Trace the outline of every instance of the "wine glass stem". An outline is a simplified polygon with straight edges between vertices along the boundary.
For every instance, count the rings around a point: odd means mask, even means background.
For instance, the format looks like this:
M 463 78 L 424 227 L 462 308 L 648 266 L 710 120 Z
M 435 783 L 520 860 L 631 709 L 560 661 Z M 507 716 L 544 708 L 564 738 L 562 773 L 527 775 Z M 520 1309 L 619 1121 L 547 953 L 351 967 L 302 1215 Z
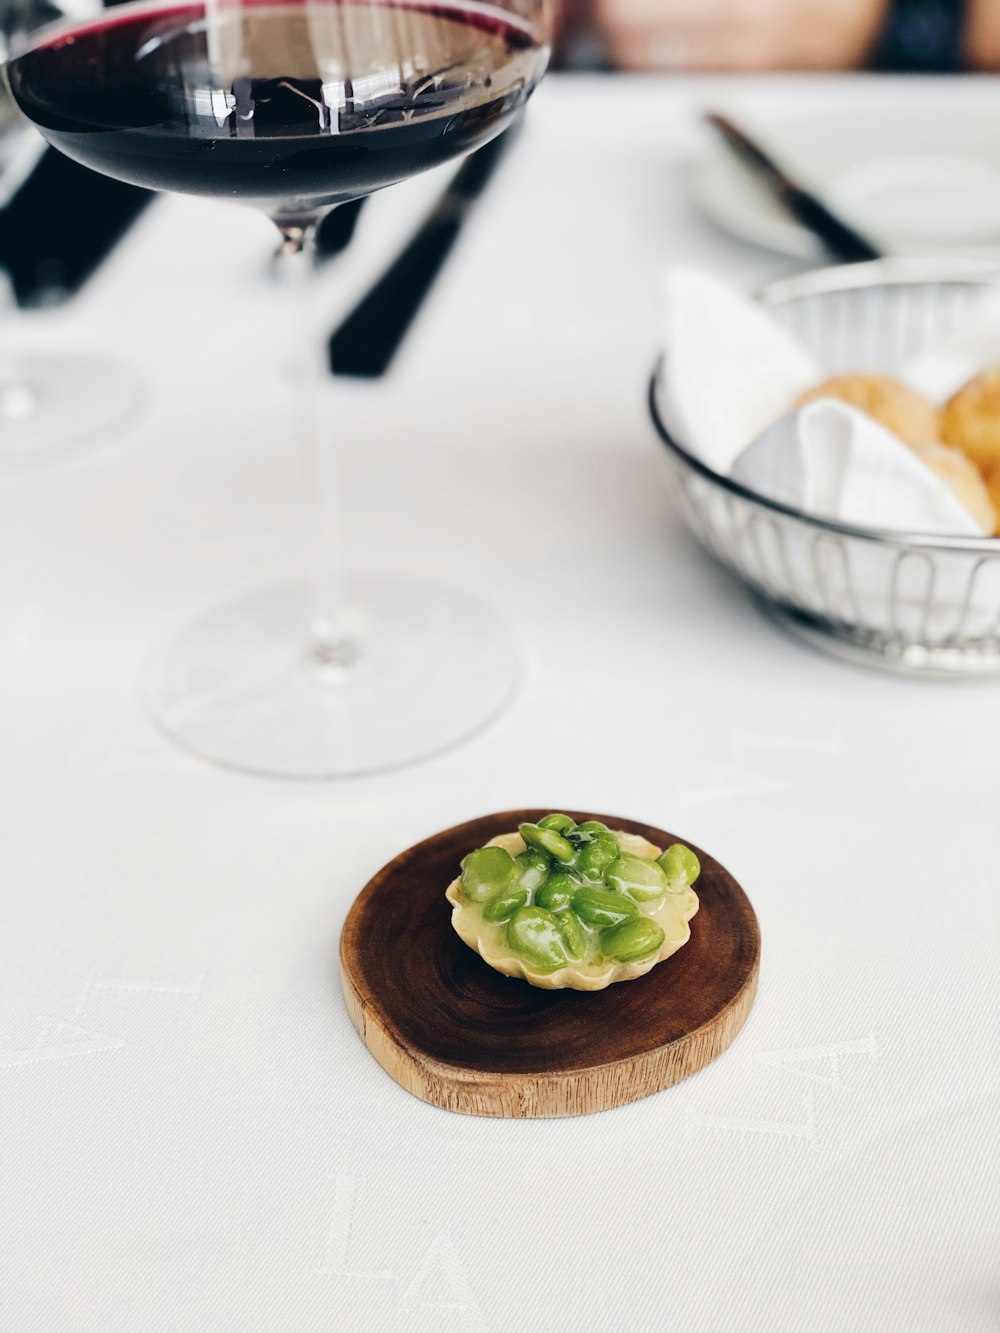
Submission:
M 316 667 L 335 676 L 350 666 L 358 658 L 358 646 L 346 626 L 345 558 L 341 471 L 338 452 L 321 426 L 320 399 L 326 371 L 322 348 L 315 337 L 309 303 L 315 276 L 315 221 L 300 225 L 281 227 L 282 241 L 278 254 L 278 272 L 288 294 L 290 339 L 298 367 L 293 386 L 295 423 L 301 444 L 306 500 L 310 510 L 312 540 L 308 624 L 308 654 Z

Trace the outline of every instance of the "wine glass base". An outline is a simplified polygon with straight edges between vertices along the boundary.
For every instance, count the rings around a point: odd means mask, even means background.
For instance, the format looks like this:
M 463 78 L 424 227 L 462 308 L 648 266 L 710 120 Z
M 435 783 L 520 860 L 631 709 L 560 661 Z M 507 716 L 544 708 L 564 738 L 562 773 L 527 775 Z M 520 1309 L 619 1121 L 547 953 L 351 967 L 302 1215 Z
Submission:
M 0 466 L 21 466 L 44 461 L 75 450 L 77 446 L 98 444 L 130 418 L 143 396 L 140 381 L 125 368 L 93 357 L 55 356 L 28 354 L 16 358 L 15 376 L 0 377 Z
M 152 661 L 145 674 L 144 693 L 153 718 L 168 736 L 187 750 L 231 768 L 270 776 L 316 779 L 356 775 L 401 766 L 456 745 L 495 717 L 511 697 L 518 675 L 518 654 L 508 630 L 485 605 L 462 591 L 394 578 L 365 578 L 351 583 L 349 632 L 360 647 L 356 661 L 342 664 L 321 659 L 305 640 L 309 595 L 305 583 L 278 585 L 221 608 L 188 628 Z

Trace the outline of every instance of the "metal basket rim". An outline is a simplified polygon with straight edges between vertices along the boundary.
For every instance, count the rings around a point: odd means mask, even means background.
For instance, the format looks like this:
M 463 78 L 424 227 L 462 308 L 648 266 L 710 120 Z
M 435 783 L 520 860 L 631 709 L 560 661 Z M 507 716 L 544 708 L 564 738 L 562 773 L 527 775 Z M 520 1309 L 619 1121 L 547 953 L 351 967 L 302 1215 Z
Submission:
M 900 256 L 856 264 L 830 266 L 770 282 L 755 292 L 753 297 L 767 306 L 778 306 L 803 297 L 884 285 L 899 286 L 930 282 L 977 284 L 1000 287 L 1000 262 L 935 256 Z M 716 472 L 682 446 L 665 425 L 657 402 L 657 390 L 666 356 L 661 352 L 653 368 L 648 391 L 648 404 L 653 425 L 662 442 L 684 465 L 712 485 L 756 507 L 799 522 L 803 526 L 870 543 L 908 549 L 954 551 L 1000 557 L 1000 537 L 977 537 L 858 527 L 812 515 L 758 493 L 730 478 Z

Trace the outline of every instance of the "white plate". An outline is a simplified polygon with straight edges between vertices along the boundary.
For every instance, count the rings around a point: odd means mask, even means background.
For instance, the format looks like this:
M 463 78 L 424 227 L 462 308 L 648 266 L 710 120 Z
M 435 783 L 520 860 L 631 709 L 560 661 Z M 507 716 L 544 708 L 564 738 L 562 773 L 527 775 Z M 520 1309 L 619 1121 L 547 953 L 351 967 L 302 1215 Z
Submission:
M 872 107 L 790 121 L 757 121 L 734 111 L 733 116 L 793 176 L 890 254 L 936 251 L 989 254 L 1000 253 L 1000 117 L 952 108 L 890 110 Z M 828 258 L 817 240 L 790 217 L 756 176 L 720 140 L 696 163 L 692 183 L 695 200 L 706 215 L 723 228 L 752 243 L 812 262 Z

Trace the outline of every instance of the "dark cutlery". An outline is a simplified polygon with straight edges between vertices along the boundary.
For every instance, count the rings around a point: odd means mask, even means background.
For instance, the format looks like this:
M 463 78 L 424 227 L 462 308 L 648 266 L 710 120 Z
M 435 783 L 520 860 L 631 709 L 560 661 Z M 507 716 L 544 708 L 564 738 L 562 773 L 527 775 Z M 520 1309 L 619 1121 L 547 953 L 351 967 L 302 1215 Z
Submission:
M 154 196 L 150 192 L 101 176 L 52 149 L 46 149 L 23 184 L 0 214 L 0 268 L 7 271 L 19 305 L 52 303 L 74 294 L 107 257 Z
M 879 259 L 883 255 L 869 240 L 839 218 L 819 199 L 801 186 L 754 141 L 729 118 L 718 113 L 707 113 L 706 118 L 736 153 L 768 186 L 800 224 L 812 232 L 835 258 L 849 262 Z
M 464 161 L 432 211 L 396 259 L 330 336 L 328 349 L 330 370 L 335 375 L 375 379 L 384 374 L 442 267 L 476 198 L 481 194 L 508 145 L 513 128 L 504 132 Z

